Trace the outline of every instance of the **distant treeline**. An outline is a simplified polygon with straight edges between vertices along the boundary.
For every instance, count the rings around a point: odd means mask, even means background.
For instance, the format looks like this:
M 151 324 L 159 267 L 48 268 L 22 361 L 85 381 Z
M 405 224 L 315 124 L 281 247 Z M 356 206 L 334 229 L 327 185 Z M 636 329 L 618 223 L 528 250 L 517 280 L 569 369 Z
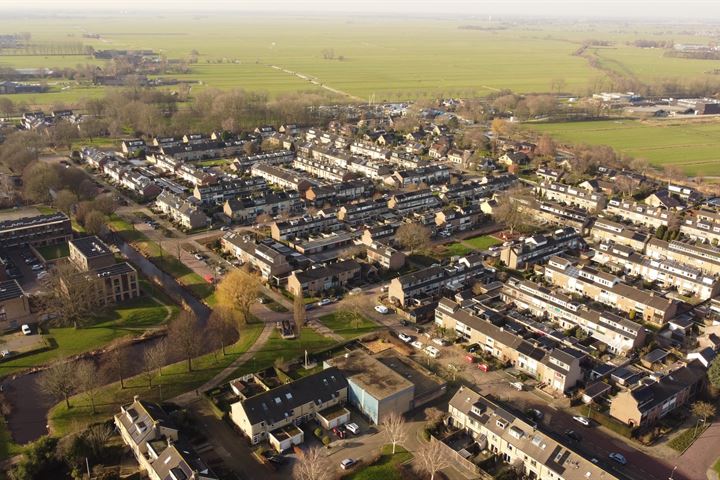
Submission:
M 674 44 L 674 40 L 654 40 L 642 39 L 638 39 L 631 42 L 627 42 L 627 46 L 628 45 L 634 46 L 640 48 L 673 48 Z

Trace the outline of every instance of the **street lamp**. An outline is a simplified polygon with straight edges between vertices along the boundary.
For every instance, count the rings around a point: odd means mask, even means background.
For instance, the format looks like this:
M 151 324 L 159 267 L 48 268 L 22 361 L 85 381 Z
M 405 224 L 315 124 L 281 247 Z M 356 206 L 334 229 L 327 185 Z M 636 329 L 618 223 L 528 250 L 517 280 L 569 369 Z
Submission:
M 672 470 L 670 476 L 669 475 L 668 480 L 673 480 L 674 473 L 677 468 L 677 465 L 675 465 Z

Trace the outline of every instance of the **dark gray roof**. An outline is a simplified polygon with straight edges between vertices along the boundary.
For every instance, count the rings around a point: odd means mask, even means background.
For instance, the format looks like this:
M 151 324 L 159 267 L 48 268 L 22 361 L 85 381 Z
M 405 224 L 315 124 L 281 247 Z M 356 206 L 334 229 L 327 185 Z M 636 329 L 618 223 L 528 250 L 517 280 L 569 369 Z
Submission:
M 70 240 L 70 243 L 80 251 L 85 257 L 90 258 L 107 255 L 111 253 L 110 250 L 105 243 L 96 236 L 90 236 L 82 238 Z
M 25 293 L 17 281 L 13 279 L 14 280 L 9 280 L 0 282 L 0 302 L 1 302 L 21 297 L 25 295 Z
M 257 424 L 263 421 L 271 425 L 293 415 L 292 411 L 296 408 L 311 402 L 318 404 L 326 403 L 336 397 L 340 391 L 348 386 L 346 379 L 337 367 L 331 367 L 320 372 L 280 386 L 242 401 L 242 406 L 251 424 Z

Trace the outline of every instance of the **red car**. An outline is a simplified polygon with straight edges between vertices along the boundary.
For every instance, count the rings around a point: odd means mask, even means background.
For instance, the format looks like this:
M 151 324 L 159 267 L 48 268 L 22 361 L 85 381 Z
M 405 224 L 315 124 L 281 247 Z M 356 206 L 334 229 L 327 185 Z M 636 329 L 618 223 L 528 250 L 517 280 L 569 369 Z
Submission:
M 479 363 L 477 368 L 484 372 L 488 372 L 489 370 L 489 366 L 486 364 Z

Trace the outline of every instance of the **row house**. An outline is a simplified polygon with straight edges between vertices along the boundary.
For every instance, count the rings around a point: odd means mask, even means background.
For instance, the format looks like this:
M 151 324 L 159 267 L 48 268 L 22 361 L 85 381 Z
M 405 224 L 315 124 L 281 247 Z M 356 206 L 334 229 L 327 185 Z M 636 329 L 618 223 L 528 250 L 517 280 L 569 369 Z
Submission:
M 186 163 L 183 164 L 177 169 L 176 174 L 179 178 L 193 186 L 200 186 L 209 185 L 217 183 L 219 179 L 217 175 L 212 173 L 207 172 L 201 168 L 198 168 L 191 164 Z
M 171 175 L 175 175 L 178 170 L 184 163 L 182 160 L 173 157 L 160 154 L 156 154 L 146 157 L 152 163 L 154 163 L 156 169 L 163 173 L 166 173 Z
M 288 239 L 289 245 L 299 252 L 305 255 L 322 255 L 326 260 L 332 257 L 328 252 L 334 252 L 336 257 L 341 253 L 339 249 L 353 245 L 355 240 L 362 234 L 358 231 L 334 231 L 330 233 L 313 236 L 306 238 L 298 238 Z
M 551 290 L 533 282 L 511 280 L 503 286 L 502 297 L 505 302 L 514 304 L 521 309 L 527 309 L 535 316 L 539 318 L 548 318 L 559 323 L 563 328 L 571 328 L 577 326 L 582 329 L 592 337 L 607 345 L 609 350 L 616 353 L 624 353 L 630 350 L 641 347 L 645 341 L 646 330 L 640 324 L 609 312 L 601 312 L 588 308 L 582 304 L 559 292 Z
M 543 201 L 517 199 L 522 205 L 522 212 L 540 223 L 571 227 L 582 233 L 586 232 L 591 221 L 591 217 L 586 210 L 578 208 L 563 205 L 555 202 Z
M 459 165 L 464 165 L 472 156 L 473 151 L 467 150 L 463 150 L 453 149 L 448 152 L 447 156 L 447 160 L 452 163 Z
M 547 383 L 549 387 L 561 393 L 573 388 L 583 379 L 583 372 L 580 363 L 586 354 L 571 348 L 545 348 L 535 345 L 518 334 L 475 315 L 472 311 L 461 308 L 459 304 L 447 298 L 442 298 L 435 311 L 435 324 L 450 331 L 454 331 L 461 338 L 470 343 L 477 343 L 483 351 L 505 363 L 510 363 L 517 369 Z
M 557 435 L 545 433 L 541 426 L 513 414 L 479 394 L 462 386 L 449 402 L 449 425 L 466 432 L 477 442 L 481 450 L 487 450 L 498 456 L 503 462 L 520 468 L 524 477 L 541 480 L 620 480 L 617 475 L 597 462 L 580 453 L 572 446 L 560 442 Z M 440 444 L 439 448 L 445 448 L 444 444 Z
M 675 240 L 670 242 L 654 238 L 647 243 L 645 250 L 645 254 L 651 258 L 660 259 L 667 259 L 681 262 L 699 269 L 709 275 L 720 275 L 720 249 L 706 244 L 695 244 Z
M 591 192 L 564 184 L 555 182 L 541 182 L 536 189 L 537 193 L 545 199 L 556 201 L 581 208 L 591 212 L 598 212 L 604 209 L 606 205 L 606 197 L 603 193 Z
M 146 146 L 146 142 L 141 139 L 136 138 L 134 139 L 126 139 L 122 140 L 121 145 L 122 152 L 126 155 L 131 155 L 141 150 L 145 150 Z
M 429 185 L 449 182 L 450 176 L 450 169 L 445 165 L 431 165 L 433 166 L 421 167 L 416 169 L 395 171 L 391 176 L 385 178 L 384 182 L 389 185 L 399 188 L 405 188 L 411 185 L 415 185 L 424 184 Z
M 295 158 L 295 151 L 281 149 L 276 151 L 269 152 L 253 155 L 246 155 L 240 156 L 234 159 L 231 165 L 231 169 L 237 172 L 243 173 L 250 170 L 255 164 L 260 162 L 272 165 L 282 165 L 292 163 Z
M 490 271 L 484 267 L 481 255 L 468 255 L 459 259 L 453 264 L 446 266 L 433 266 L 395 278 L 390 283 L 388 291 L 388 297 L 390 301 L 395 301 L 402 306 L 409 306 L 412 301 L 435 296 L 446 290 L 451 291 L 458 291 L 472 283 L 482 282 L 492 276 Z
M 103 168 L 103 173 L 109 180 L 118 185 L 120 184 L 123 177 L 130 169 L 129 165 L 123 162 L 116 161 L 112 161 L 106 163 Z
M 368 200 L 341 206 L 337 215 L 338 219 L 351 225 L 357 225 L 369 222 L 373 222 L 387 214 L 389 210 L 387 202 L 381 199 L 376 200 Z
M 244 224 L 255 222 L 258 217 L 262 215 L 268 215 L 272 217 L 280 215 L 292 215 L 302 210 L 303 206 L 298 193 L 294 191 L 274 191 L 269 190 L 258 192 L 249 196 L 226 200 L 223 206 L 223 213 L 234 222 Z
M 141 469 L 145 471 L 151 480 L 181 479 L 186 480 L 215 480 L 219 479 L 204 463 L 190 445 L 180 438 L 180 430 L 170 416 L 157 404 L 140 400 L 136 395 L 132 403 L 122 405 L 118 414 L 114 415 L 114 424 L 123 441 L 132 451 Z
M 434 195 L 430 189 L 423 189 L 411 192 L 398 193 L 391 196 L 387 203 L 387 207 L 402 215 L 406 215 L 419 211 L 427 211 L 439 207 L 442 203 L 438 197 Z
M 403 222 L 399 220 L 395 221 L 389 221 L 384 223 L 380 223 L 373 226 L 367 227 L 364 229 L 361 237 L 361 243 L 368 246 L 378 242 L 383 242 L 388 243 L 392 242 L 396 232 Z
M 179 137 L 167 136 L 169 137 L 154 137 L 152 141 L 152 145 L 156 147 L 165 146 L 175 146 L 179 145 L 183 143 L 183 139 Z
M 441 189 L 440 198 L 447 202 L 459 203 L 468 199 L 474 199 L 490 197 L 495 193 L 510 188 L 517 180 L 517 176 L 510 174 L 504 174 L 495 176 L 486 176 L 479 180 L 475 180 L 465 183 L 460 183 L 453 185 L 443 185 Z
M 269 183 L 279 186 L 285 189 L 295 190 L 303 194 L 309 188 L 317 183 L 309 178 L 298 173 L 292 170 L 277 166 L 264 164 L 255 164 L 251 170 L 252 176 L 263 178 Z
M 696 360 L 664 374 L 657 373 L 643 379 L 631 387 L 622 389 L 611 399 L 609 412 L 610 416 L 631 427 L 645 427 L 653 424 L 657 421 L 679 408 L 692 402 L 702 390 L 707 378 L 705 368 Z
M 651 236 L 632 227 L 603 218 L 597 218 L 590 231 L 590 235 L 593 240 L 597 242 L 604 242 L 611 241 L 617 244 L 627 246 L 642 253 Z
M 153 179 L 135 170 L 129 170 L 122 176 L 120 183 L 121 186 L 133 192 L 140 197 L 147 199 L 152 199 L 158 196 L 162 190 Z
M 704 209 L 700 209 L 692 212 L 692 216 L 684 220 L 680 227 L 680 232 L 691 239 L 704 242 L 709 242 L 717 244 L 720 243 L 720 214 L 714 210 Z
M 353 161 L 353 157 L 352 157 L 343 151 L 333 148 L 314 147 L 308 149 L 307 152 L 303 151 L 300 152 L 302 155 L 315 160 L 323 162 L 345 169 Z
M 642 225 L 651 228 L 656 229 L 662 226 L 668 227 L 672 218 L 672 214 L 666 210 L 658 208 L 651 207 L 634 202 L 629 202 L 618 200 L 610 200 L 607 205 L 606 210 L 607 214 L 616 216 L 622 219 L 633 223 L 637 225 Z
M 343 229 L 343 225 L 338 219 L 337 213 L 321 213 L 314 216 L 308 215 L 295 219 L 279 222 L 272 223 L 270 227 L 272 238 L 276 240 L 286 240 L 291 238 L 304 237 L 315 234 L 323 233 L 327 233 Z
M 435 222 L 438 228 L 456 232 L 460 232 L 473 229 L 479 225 L 484 217 L 484 215 L 478 207 L 461 207 L 457 206 L 450 208 L 446 208 L 435 214 Z
M 328 180 L 331 182 L 336 183 L 352 180 L 356 175 L 344 168 L 338 167 L 326 162 L 313 160 L 299 155 L 293 162 L 292 166 L 296 169 L 306 172 L 315 177 Z
M 544 269 L 544 277 L 546 281 L 567 291 L 580 294 L 591 299 L 650 323 L 661 326 L 676 316 L 679 302 L 664 297 L 652 291 L 641 289 L 622 283 L 618 277 L 595 269 L 591 267 L 580 265 L 575 261 L 560 257 L 551 257 Z
M 366 177 L 373 180 L 378 180 L 386 177 L 391 174 L 393 171 L 391 166 L 385 162 L 366 159 L 358 159 L 356 158 L 349 162 L 347 166 L 348 171 L 358 174 L 364 175 Z
M 501 261 L 510 268 L 515 269 L 525 268 L 544 261 L 553 256 L 569 250 L 576 250 L 582 248 L 585 244 L 578 232 L 574 228 L 569 227 L 556 230 L 551 235 L 539 234 L 533 235 L 522 240 L 511 244 L 502 248 L 500 256 Z
M 283 244 L 270 239 L 257 240 L 251 236 L 232 232 L 221 237 L 221 247 L 223 251 L 232 255 L 243 263 L 247 263 L 260 272 L 262 279 L 278 286 L 286 276 L 295 269 L 308 267 L 311 263 L 309 259 Z
M 268 186 L 265 178 L 255 177 L 222 181 L 215 184 L 207 185 L 196 185 L 193 191 L 193 197 L 204 205 L 218 204 L 223 204 L 226 200 L 241 197 L 247 197 L 260 192 L 268 191 Z
M 536 175 L 545 181 L 550 182 L 559 182 L 564 175 L 565 171 L 561 169 L 555 169 L 547 167 L 540 167 L 535 171 Z
M 705 275 L 702 270 L 674 260 L 652 258 L 638 253 L 628 247 L 607 242 L 599 245 L 594 251 L 593 261 L 625 273 L 642 277 L 646 281 L 659 283 L 666 288 L 675 287 L 678 292 L 684 295 L 693 295 L 703 300 L 715 297 L 720 290 L 720 284 L 714 276 Z
M 163 190 L 157 197 L 155 201 L 155 207 L 164 214 L 171 218 L 172 221 L 189 230 L 206 227 L 210 222 L 208 216 L 197 206 L 186 199 L 167 190 Z
M 317 418 L 323 411 L 340 408 L 348 402 L 348 382 L 344 375 L 335 367 L 330 367 L 321 371 L 281 385 L 230 405 L 230 419 L 249 441 L 253 446 L 265 440 L 278 444 L 278 437 L 298 437 L 292 443 L 298 444 L 303 442 L 302 431 L 296 427 Z
M 393 151 L 390 157 L 390 162 L 402 169 L 410 169 L 410 170 L 427 166 L 430 164 L 428 161 L 422 159 L 416 154 L 410 153 L 412 152 Z
M 370 142 L 362 141 L 355 141 L 350 146 L 350 152 L 357 155 L 361 155 L 372 159 L 385 160 L 389 158 L 391 153 L 389 150 L 378 146 Z
M 232 158 L 244 153 L 244 142 L 237 140 L 228 142 L 199 139 L 199 140 L 182 144 L 177 146 L 162 146 L 158 148 L 158 152 L 164 155 L 173 157 L 180 160 L 189 161 L 207 160 L 217 158 Z
M 361 276 L 361 265 L 354 260 L 345 260 L 336 263 L 332 263 L 324 266 L 315 266 L 301 270 L 294 270 L 288 279 L 287 289 L 292 295 L 303 297 L 310 297 L 317 296 L 327 291 L 345 287 L 352 282 L 358 281 Z
M 104 152 L 97 149 L 89 147 L 84 147 L 81 152 L 81 158 L 87 165 L 96 170 L 102 170 L 105 164 L 110 161 L 117 160 L 113 154 L 108 152 Z
M 396 271 L 402 269 L 406 262 L 406 257 L 404 253 L 384 243 L 378 243 L 374 242 L 366 246 L 366 253 L 368 262 L 378 265 L 385 270 Z
M 375 190 L 374 184 L 370 181 L 366 179 L 355 179 L 350 181 L 338 183 L 331 185 L 313 185 L 305 191 L 305 199 L 317 206 L 321 206 L 325 204 L 342 204 L 359 199 L 367 197 L 373 194 Z

